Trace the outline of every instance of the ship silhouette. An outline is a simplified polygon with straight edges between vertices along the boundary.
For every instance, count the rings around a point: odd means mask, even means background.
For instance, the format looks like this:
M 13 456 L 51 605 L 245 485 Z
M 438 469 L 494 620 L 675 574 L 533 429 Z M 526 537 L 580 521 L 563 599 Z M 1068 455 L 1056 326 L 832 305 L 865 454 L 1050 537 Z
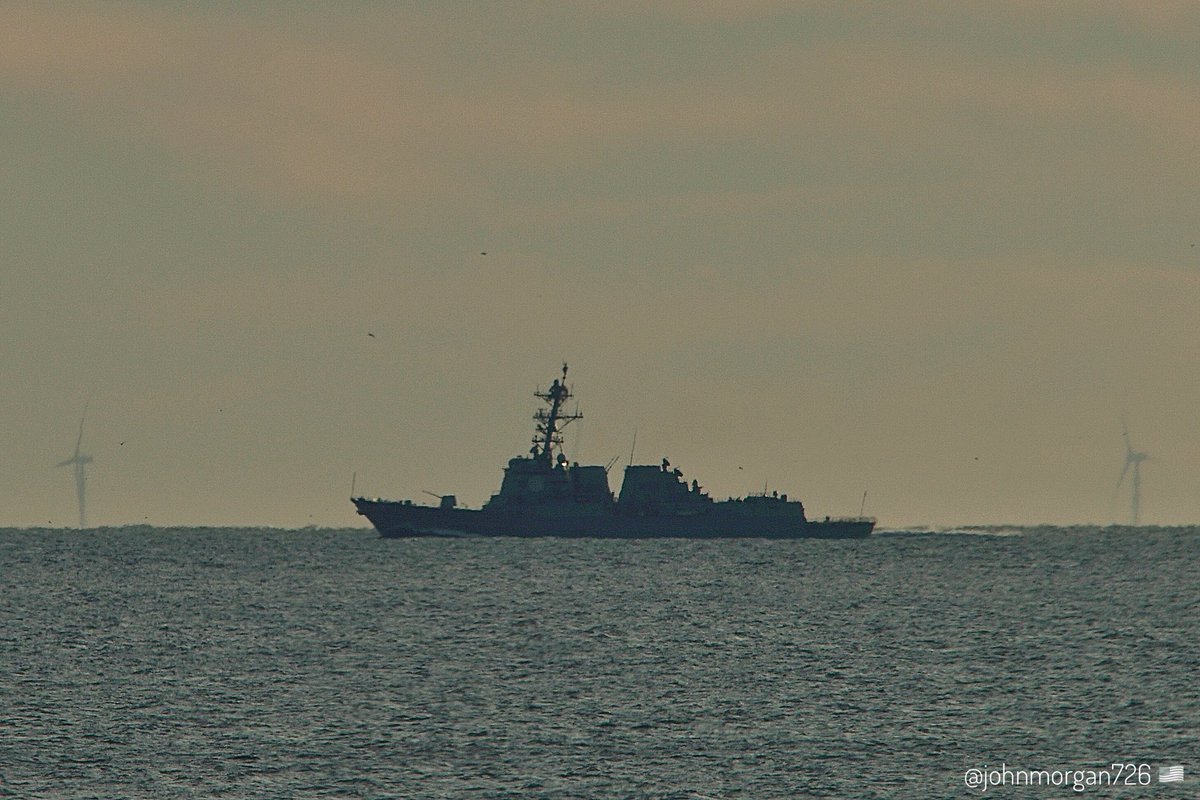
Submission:
M 627 465 L 619 496 L 610 491 L 607 466 L 571 464 L 562 450 L 562 428 L 583 416 L 564 407 L 573 395 L 566 382 L 567 364 L 563 365 L 561 378 L 556 378 L 547 390 L 534 393 L 545 404 L 534 413 L 535 431 L 529 453 L 509 460 L 500 488 L 481 509 L 459 507 L 455 495 L 442 495 L 437 506 L 417 504 L 410 500 L 388 500 L 351 497 L 358 513 L 366 517 L 383 537 L 462 536 L 639 538 L 864 538 L 871 534 L 876 520 L 865 517 L 807 520 L 803 503 L 778 492 L 714 501 L 694 479 L 689 485 L 665 457 L 658 465 Z

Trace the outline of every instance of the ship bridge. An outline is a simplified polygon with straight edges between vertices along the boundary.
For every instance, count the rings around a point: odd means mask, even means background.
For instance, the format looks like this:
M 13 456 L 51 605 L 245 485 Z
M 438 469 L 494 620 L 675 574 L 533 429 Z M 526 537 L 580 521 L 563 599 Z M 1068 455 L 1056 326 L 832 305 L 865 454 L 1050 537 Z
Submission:
M 563 460 L 551 466 L 544 459 L 532 457 L 520 457 L 509 460 L 500 489 L 485 505 L 485 510 L 514 506 L 543 505 L 602 505 L 614 503 L 608 483 L 607 472 L 603 466 L 568 464 Z

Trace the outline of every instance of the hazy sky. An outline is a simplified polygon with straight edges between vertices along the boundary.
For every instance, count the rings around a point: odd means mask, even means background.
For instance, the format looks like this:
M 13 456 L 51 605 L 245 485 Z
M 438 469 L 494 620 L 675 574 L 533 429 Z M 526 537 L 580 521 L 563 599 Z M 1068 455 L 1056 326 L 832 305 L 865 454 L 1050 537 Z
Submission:
M 575 3 L 556 1 L 492 3 L 5 3 L 0 6 L 0 413 L 0 525 L 77 524 L 72 472 L 53 465 L 70 456 L 86 398 L 89 523 L 358 525 L 348 493 L 414 498 L 427 488 L 478 506 L 498 487 L 505 460 L 528 449 L 535 390 L 567 361 L 585 420 L 568 429 L 568 456 L 592 464 L 627 459 L 635 427 L 639 462 L 666 457 L 719 498 L 773 487 L 804 499 L 811 515 L 857 513 L 863 495 L 882 525 L 1106 522 L 1128 518 L 1129 495 L 1113 496 L 1125 453 L 1120 418 L 1127 410 L 1134 446 L 1152 455 L 1143 466 L 1143 522 L 1200 523 L 1200 4 L 1188 2 L 776 2 L 769 0 Z

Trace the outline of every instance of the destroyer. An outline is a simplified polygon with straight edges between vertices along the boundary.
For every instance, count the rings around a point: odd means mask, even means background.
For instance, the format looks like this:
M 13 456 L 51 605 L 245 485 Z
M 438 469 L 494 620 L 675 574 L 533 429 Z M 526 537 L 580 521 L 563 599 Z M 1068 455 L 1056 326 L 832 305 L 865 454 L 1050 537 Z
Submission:
M 570 463 L 562 451 L 562 428 L 583 416 L 564 407 L 573 394 L 566 383 L 567 365 L 563 365 L 561 380 L 556 378 L 547 390 L 534 392 L 546 405 L 535 413 L 536 428 L 529 454 L 510 459 L 499 490 L 480 510 L 459 507 L 454 495 L 443 495 L 438 506 L 352 496 L 357 512 L 368 518 L 383 537 L 442 536 L 476 536 L 640 538 L 669 537 L 704 538 L 749 537 L 774 538 L 861 538 L 870 535 L 876 521 L 870 518 L 807 520 L 802 502 L 774 493 L 715 501 L 693 480 L 689 485 L 665 458 L 660 465 L 631 465 L 626 467 L 619 497 L 610 492 L 607 467 Z

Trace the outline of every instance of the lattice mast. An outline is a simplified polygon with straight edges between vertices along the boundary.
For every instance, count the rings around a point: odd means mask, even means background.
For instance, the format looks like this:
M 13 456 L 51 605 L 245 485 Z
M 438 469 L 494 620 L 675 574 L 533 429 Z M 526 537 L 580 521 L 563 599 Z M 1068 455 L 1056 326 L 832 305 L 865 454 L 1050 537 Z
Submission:
M 565 411 L 564 405 L 573 395 L 566 383 L 568 365 L 564 362 L 561 380 L 556 378 L 546 392 L 535 391 L 535 396 L 543 400 L 549 407 L 537 410 L 533 417 L 536 426 L 531 453 L 535 459 L 542 459 L 552 466 L 555 462 L 554 450 L 558 448 L 558 460 L 565 463 L 566 459 L 562 452 L 563 441 L 562 430 L 568 423 L 584 418 L 577 408 L 574 413 Z

